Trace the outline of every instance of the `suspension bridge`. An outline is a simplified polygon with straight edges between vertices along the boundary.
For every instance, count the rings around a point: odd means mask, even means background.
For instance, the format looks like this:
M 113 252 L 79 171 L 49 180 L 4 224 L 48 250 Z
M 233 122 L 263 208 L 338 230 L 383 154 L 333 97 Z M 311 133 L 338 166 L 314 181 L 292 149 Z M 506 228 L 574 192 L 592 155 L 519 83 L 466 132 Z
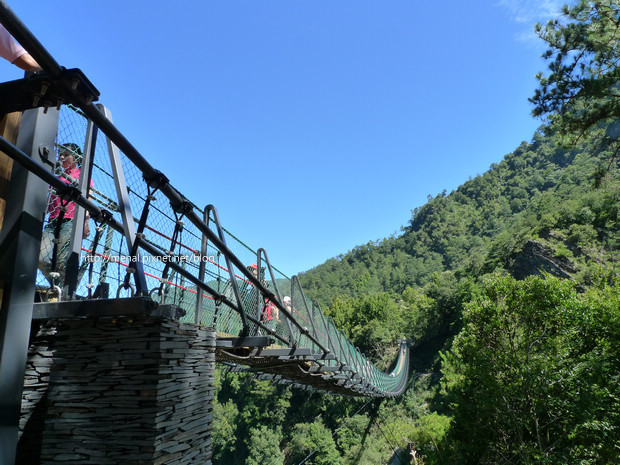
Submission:
M 114 125 L 111 111 L 99 102 L 99 91 L 79 69 L 66 69 L 60 65 L 4 2 L 0 0 L 0 21 L 17 41 L 36 59 L 44 71 L 13 81 L 0 84 L 0 108 L 4 115 L 23 113 L 16 142 L 0 137 L 0 150 L 14 161 L 9 197 L 0 238 L 4 290 L 0 323 L 1 334 L 0 397 L 13 400 L 2 408 L 11 420 L 1 426 L 16 429 L 15 405 L 21 397 L 23 374 L 32 320 L 79 318 L 88 315 L 131 315 L 166 311 L 174 320 L 215 330 L 215 360 L 240 369 L 249 369 L 274 382 L 314 388 L 342 395 L 385 397 L 401 395 L 407 382 L 409 354 L 407 341 L 402 341 L 391 372 L 380 371 L 323 313 L 317 301 L 306 298 L 297 276 L 287 277 L 270 263 L 266 250 L 254 250 L 224 227 L 214 205 L 197 206 L 168 181 L 164 171 L 155 169 Z

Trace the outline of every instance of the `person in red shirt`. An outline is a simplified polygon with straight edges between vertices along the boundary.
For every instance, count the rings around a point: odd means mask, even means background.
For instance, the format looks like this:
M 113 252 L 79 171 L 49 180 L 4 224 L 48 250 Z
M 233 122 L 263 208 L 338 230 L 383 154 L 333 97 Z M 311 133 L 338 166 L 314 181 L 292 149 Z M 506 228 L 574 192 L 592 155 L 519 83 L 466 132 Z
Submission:
M 39 260 L 39 267 L 51 284 L 61 286 L 64 280 L 71 236 L 76 206 L 75 202 L 64 202 L 53 192 L 49 199 L 47 210 L 49 214 L 48 221 L 43 232 Z M 59 146 L 59 160 L 62 166 L 61 180 L 68 184 L 78 185 L 81 171 L 82 151 L 76 143 L 68 143 Z M 90 233 L 89 216 L 86 211 L 83 233 L 83 237 L 87 237 Z M 53 270 L 52 262 L 55 244 L 56 246 L 56 272 L 60 274 L 56 276 L 49 275 Z

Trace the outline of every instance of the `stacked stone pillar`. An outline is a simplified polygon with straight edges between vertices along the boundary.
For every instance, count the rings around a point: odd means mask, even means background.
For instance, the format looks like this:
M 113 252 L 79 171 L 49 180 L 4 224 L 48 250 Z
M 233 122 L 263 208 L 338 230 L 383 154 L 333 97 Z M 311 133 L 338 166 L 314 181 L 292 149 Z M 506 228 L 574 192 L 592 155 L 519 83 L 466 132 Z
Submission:
M 167 318 L 145 317 L 69 319 L 45 322 L 32 342 L 26 376 L 17 464 L 93 464 L 178 465 L 211 464 L 211 427 L 214 390 L 215 334 L 213 330 Z

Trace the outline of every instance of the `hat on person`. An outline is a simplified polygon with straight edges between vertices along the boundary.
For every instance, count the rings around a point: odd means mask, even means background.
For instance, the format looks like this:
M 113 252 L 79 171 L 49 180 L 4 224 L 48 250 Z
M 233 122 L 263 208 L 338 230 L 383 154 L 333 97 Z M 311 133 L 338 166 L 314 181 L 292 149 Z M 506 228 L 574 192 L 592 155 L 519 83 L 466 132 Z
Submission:
M 249 269 L 257 269 L 257 265 L 256 264 L 252 264 L 247 267 Z
M 61 151 L 65 150 L 71 152 L 72 154 L 82 156 L 82 152 L 78 144 L 74 143 L 64 143 L 57 146 L 61 149 Z
M 286 303 L 290 303 L 291 301 L 291 300 L 290 296 L 285 296 L 283 299 L 284 302 Z

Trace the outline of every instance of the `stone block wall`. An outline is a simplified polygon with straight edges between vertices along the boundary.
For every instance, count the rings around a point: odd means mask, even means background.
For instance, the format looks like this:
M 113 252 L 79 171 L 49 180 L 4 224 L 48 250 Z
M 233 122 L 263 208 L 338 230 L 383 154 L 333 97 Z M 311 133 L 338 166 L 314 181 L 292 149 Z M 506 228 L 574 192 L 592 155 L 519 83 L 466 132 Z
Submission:
M 160 317 L 118 318 L 64 320 L 43 326 L 32 342 L 25 383 L 17 464 L 111 464 L 160 465 L 211 464 L 211 430 L 215 357 L 215 334 L 213 330 Z

